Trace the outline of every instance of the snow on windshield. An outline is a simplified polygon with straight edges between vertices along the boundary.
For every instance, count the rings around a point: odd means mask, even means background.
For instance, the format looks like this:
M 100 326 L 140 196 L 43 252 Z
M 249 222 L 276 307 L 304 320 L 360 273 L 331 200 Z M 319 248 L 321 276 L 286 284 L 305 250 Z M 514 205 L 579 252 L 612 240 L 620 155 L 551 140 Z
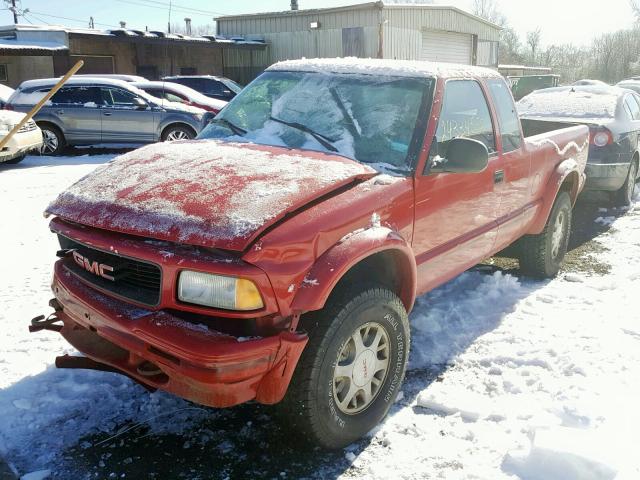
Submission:
M 614 89 L 593 89 L 563 88 L 561 89 L 546 89 L 535 92 L 521 99 L 517 104 L 519 115 L 528 116 L 566 118 L 614 118 L 619 96 L 622 90 Z
M 218 121 L 208 126 L 198 138 L 217 138 L 302 149 L 325 151 L 332 151 L 370 165 L 385 166 L 397 171 L 410 171 L 408 159 L 424 95 L 433 80 L 408 78 L 273 71 L 265 73 L 239 94 L 218 117 Z M 224 122 L 225 120 L 245 131 L 241 133 Z

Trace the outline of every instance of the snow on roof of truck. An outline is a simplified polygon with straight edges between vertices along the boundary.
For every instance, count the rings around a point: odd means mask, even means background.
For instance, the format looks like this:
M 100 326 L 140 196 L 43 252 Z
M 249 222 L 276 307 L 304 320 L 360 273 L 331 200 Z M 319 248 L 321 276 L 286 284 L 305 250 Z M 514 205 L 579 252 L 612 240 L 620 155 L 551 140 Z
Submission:
M 605 86 L 568 86 L 564 87 L 548 88 L 535 91 L 522 99 L 517 104 L 518 112 L 523 116 L 528 117 L 567 118 L 591 119 L 614 118 L 619 100 L 628 91 L 619 87 Z
M 288 60 L 276 63 L 267 69 L 267 71 L 293 71 L 327 73 L 361 74 L 387 76 L 412 77 L 443 77 L 447 78 L 464 77 L 472 78 L 476 77 L 493 78 L 501 78 L 498 72 L 487 68 L 467 65 L 419 61 L 376 59 L 363 59 L 352 57 L 345 58 Z

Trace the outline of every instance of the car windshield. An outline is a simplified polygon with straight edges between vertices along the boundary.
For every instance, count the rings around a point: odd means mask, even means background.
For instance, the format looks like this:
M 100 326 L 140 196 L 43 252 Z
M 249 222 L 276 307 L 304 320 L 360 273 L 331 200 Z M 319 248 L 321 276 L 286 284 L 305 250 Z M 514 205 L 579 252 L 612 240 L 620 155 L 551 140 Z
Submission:
M 428 108 L 420 110 L 431 89 L 434 80 L 427 78 L 383 77 L 367 75 L 291 72 L 265 72 L 241 92 L 201 133 L 198 138 L 210 138 L 331 152 L 383 169 L 387 166 L 399 173 L 411 171 L 409 159 L 414 137 L 419 138 L 417 125 L 421 111 L 427 112 Z

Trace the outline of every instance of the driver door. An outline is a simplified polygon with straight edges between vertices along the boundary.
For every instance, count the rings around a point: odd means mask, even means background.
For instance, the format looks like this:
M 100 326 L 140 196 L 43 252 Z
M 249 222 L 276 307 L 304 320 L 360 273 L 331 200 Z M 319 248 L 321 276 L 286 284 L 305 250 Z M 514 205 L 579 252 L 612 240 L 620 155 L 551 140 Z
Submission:
M 157 114 L 150 105 L 142 106 L 136 102 L 137 96 L 132 92 L 116 87 L 101 87 L 101 91 L 103 102 L 101 118 L 102 122 L 102 141 L 109 143 L 148 143 L 157 141 L 156 125 L 157 121 Z
M 490 255 L 497 235 L 497 219 L 500 197 L 494 186 L 494 182 L 499 179 L 500 159 L 496 146 L 494 124 L 484 90 L 478 81 L 466 80 L 448 80 L 444 86 L 443 102 L 438 125 L 425 170 L 417 173 L 415 191 L 416 202 L 413 247 L 418 265 L 419 292 L 423 292 L 469 268 Z M 430 162 L 438 156 L 445 158 L 448 141 L 457 137 L 473 138 L 485 144 L 489 152 L 489 166 L 481 173 L 429 173 Z

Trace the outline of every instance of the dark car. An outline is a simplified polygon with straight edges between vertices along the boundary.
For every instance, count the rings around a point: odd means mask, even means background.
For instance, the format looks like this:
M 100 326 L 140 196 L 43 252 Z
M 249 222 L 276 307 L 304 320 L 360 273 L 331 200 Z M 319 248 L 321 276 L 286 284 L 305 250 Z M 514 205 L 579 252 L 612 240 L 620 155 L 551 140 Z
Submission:
M 231 100 L 241 91 L 243 87 L 234 81 L 224 77 L 205 75 L 199 76 L 174 76 L 164 77 L 163 80 L 181 84 L 191 88 L 211 98 L 227 101 Z
M 589 126 L 591 133 L 587 169 L 587 189 L 611 192 L 613 201 L 618 205 L 630 205 L 635 185 L 638 179 L 640 155 L 639 137 L 640 133 L 640 96 L 630 90 L 608 86 L 568 86 L 537 91 L 523 98 L 517 105 L 524 124 L 533 132 L 537 128 L 541 131 L 545 131 L 549 124 L 568 125 L 583 124 Z
M 51 155 L 60 154 L 65 145 L 118 144 L 139 144 L 195 138 L 204 125 L 204 110 L 172 102 L 164 102 L 123 81 L 104 78 L 83 77 L 70 79 L 42 108 L 33 118 L 41 129 L 44 140 L 43 152 Z M 9 99 L 5 109 L 27 112 L 57 83 L 58 78 L 24 81 Z

